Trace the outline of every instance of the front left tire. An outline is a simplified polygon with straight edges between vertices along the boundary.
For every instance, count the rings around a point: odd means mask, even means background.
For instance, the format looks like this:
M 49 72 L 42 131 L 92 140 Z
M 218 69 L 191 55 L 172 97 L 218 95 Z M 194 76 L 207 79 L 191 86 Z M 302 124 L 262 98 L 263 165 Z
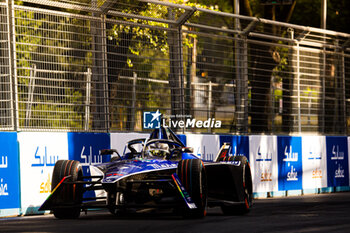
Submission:
M 183 211 L 184 217 L 191 218 L 202 218 L 206 215 L 207 201 L 207 179 L 205 169 L 203 162 L 199 159 L 186 159 L 180 161 L 178 165 L 177 172 L 178 177 L 179 177 L 181 182 L 188 193 L 197 207 L 196 209 L 190 209 L 186 206 Z
M 79 184 L 62 184 L 64 185 L 61 190 L 57 197 L 56 205 L 60 208 L 54 208 L 53 213 L 56 218 L 63 219 L 74 219 L 79 217 L 81 210 L 80 206 L 82 202 L 83 190 L 83 185 Z M 54 167 L 51 184 L 51 191 L 53 191 L 63 178 L 67 176 L 71 176 L 66 180 L 69 182 L 74 182 L 80 180 L 83 175 L 82 168 L 79 161 L 69 160 L 58 160 Z

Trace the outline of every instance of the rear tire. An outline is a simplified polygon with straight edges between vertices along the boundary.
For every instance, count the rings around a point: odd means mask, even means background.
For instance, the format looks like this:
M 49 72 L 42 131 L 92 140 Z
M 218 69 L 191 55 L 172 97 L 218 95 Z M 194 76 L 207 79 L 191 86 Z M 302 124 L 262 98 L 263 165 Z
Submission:
M 231 157 L 226 157 L 224 161 L 239 161 L 241 162 L 240 166 L 242 167 L 242 176 L 243 182 L 242 180 L 243 204 L 226 205 L 222 206 L 222 210 L 225 215 L 241 215 L 245 214 L 249 212 L 253 204 L 252 183 L 252 178 L 251 174 L 250 165 L 246 157 L 244 156 L 229 156 Z
M 68 206 L 63 208 L 54 208 L 53 213 L 56 218 L 63 219 L 74 219 L 79 217 L 81 209 L 80 206 L 82 202 L 83 190 L 83 185 L 77 184 L 65 184 L 62 188 L 56 199 L 57 201 L 56 205 L 61 207 L 62 206 Z M 58 160 L 54 167 L 52 179 L 51 184 L 51 190 L 52 192 L 62 179 L 66 176 L 70 176 L 66 181 L 72 182 L 80 180 L 83 175 L 82 169 L 79 161 L 67 160 Z M 72 205 L 74 207 L 68 207 Z
M 207 199 L 207 182 L 205 169 L 203 163 L 200 159 L 186 159 L 180 161 L 178 165 L 177 171 L 177 175 L 178 175 L 184 187 L 189 194 L 193 201 L 197 207 L 196 209 L 190 209 L 186 206 L 183 211 L 183 216 L 189 218 L 202 218 L 206 215 Z

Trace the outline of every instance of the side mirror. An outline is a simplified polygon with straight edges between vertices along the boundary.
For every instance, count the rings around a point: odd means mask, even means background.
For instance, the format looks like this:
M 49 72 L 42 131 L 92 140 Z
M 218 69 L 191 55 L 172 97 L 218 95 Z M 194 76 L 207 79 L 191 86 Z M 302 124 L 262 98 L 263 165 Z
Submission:
M 100 149 L 100 154 L 103 155 L 112 155 L 113 153 L 117 153 L 119 156 L 119 154 L 116 149 L 102 149 L 101 151 Z
M 184 147 L 183 149 L 182 147 L 182 152 L 187 153 L 193 153 L 194 149 L 193 151 L 193 148 L 189 147 Z

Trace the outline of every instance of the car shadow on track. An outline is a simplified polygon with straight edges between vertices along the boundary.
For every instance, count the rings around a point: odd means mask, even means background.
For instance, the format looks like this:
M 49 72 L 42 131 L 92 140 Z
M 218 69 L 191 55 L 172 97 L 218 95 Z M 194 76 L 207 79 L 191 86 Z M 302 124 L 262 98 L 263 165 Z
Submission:
M 172 220 L 176 221 L 181 220 L 185 220 L 186 218 L 179 214 L 175 213 L 171 210 L 146 209 L 139 211 L 133 211 L 126 213 L 122 215 L 114 215 L 109 212 L 105 210 L 87 212 L 86 215 L 83 211 L 81 214 L 79 220 L 85 221 L 86 220 L 100 220 L 98 219 L 105 220 L 160 220 Z M 214 216 L 224 216 L 220 209 L 221 208 L 210 208 L 207 213 L 207 217 Z

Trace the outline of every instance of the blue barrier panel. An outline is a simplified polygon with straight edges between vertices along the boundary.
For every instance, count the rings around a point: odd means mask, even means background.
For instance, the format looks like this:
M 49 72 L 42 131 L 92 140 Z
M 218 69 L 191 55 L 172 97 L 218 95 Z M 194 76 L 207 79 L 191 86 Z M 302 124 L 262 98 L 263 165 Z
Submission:
M 328 187 L 332 187 L 349 186 L 349 171 L 348 156 L 348 152 L 347 137 L 337 136 L 326 136 L 327 164 L 327 173 Z
M 110 135 L 106 133 L 68 133 L 68 143 L 69 159 L 74 160 L 80 161 L 81 165 L 91 165 L 109 161 L 111 156 L 110 155 L 104 156 L 99 155 L 99 151 L 102 149 L 110 149 Z
M 82 166 L 84 175 L 88 176 L 93 175 L 90 170 L 89 165 L 92 165 L 110 161 L 111 155 L 105 155 L 103 156 L 98 153 L 102 149 L 110 149 L 110 135 L 106 133 L 68 133 L 68 154 L 70 160 L 75 160 L 80 161 Z M 95 193 L 92 191 L 84 194 L 84 197 L 94 197 Z
M 302 190 L 302 175 L 303 171 L 302 164 L 302 148 L 301 137 L 282 136 L 278 136 L 277 140 L 278 154 L 278 191 L 297 190 Z
M 19 188 L 20 190 L 19 181 L 19 157 L 18 152 L 17 133 L 13 132 L 0 132 L 0 140 L 1 144 L 0 151 L 0 216 L 14 215 L 19 213 L 20 203 L 20 199 Z
M 249 137 L 247 136 L 227 135 L 221 135 L 220 138 L 220 147 L 225 143 L 230 143 L 232 146 L 232 151 L 228 152 L 231 154 L 235 156 L 246 156 L 248 159 L 249 161 Z

